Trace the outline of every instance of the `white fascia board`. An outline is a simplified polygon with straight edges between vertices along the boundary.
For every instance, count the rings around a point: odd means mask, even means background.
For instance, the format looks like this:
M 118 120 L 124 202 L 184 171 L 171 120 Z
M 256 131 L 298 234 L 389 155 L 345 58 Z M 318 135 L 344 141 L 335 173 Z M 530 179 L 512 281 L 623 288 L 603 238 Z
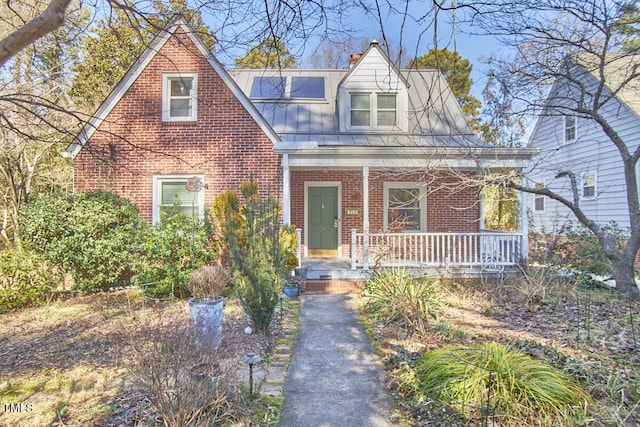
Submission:
M 350 157 L 346 158 L 342 157 L 338 158 L 332 157 L 310 157 L 290 155 L 288 164 L 290 168 L 304 168 L 308 169 L 321 168 L 335 169 L 368 167 L 372 168 L 393 169 L 401 168 L 412 169 L 466 169 L 471 170 L 484 169 L 482 170 L 518 169 L 523 168 L 525 163 L 521 160 L 514 160 L 486 163 L 482 162 L 478 162 L 472 159 L 423 158 L 409 157 L 385 158 Z

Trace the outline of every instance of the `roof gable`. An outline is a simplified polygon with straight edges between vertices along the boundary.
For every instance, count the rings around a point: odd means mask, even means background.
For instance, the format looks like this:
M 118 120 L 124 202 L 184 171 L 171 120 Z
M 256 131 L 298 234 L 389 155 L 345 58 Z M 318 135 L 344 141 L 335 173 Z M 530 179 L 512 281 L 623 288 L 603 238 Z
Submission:
M 367 49 L 350 69 L 339 84 L 339 88 L 349 87 L 350 88 L 357 88 L 364 84 L 369 84 L 373 83 L 375 87 L 382 91 L 396 91 L 400 89 L 405 90 L 408 88 L 408 83 L 390 60 L 377 41 L 373 41 Z M 363 88 L 370 89 L 370 87 L 364 87 Z
M 236 83 L 229 75 L 223 66 L 190 27 L 183 18 L 179 17 L 165 28 L 157 35 L 95 112 L 63 154 L 66 157 L 74 158 L 91 137 L 114 108 L 169 40 L 180 30 L 186 35 L 224 83 L 239 101 L 262 130 L 273 143 L 279 142 L 280 138 Z

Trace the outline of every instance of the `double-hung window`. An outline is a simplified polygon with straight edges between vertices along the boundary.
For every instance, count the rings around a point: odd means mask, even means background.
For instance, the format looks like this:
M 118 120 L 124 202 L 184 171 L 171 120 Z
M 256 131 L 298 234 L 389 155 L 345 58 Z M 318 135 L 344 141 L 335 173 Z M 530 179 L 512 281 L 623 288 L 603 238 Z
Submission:
M 596 199 L 596 190 L 597 178 L 595 172 L 587 172 L 582 175 L 582 179 L 581 198 L 585 200 L 591 200 Z
M 564 118 L 564 143 L 567 144 L 575 142 L 577 139 L 577 120 L 576 116 L 570 115 L 566 115 Z
M 161 212 L 173 209 L 183 212 L 189 217 L 202 217 L 204 210 L 204 195 L 203 184 L 193 186 L 193 182 L 204 183 L 203 176 L 191 176 L 173 175 L 171 176 L 153 176 L 153 212 L 152 219 L 154 224 L 160 220 Z
M 163 121 L 195 121 L 197 118 L 197 75 L 193 73 L 163 73 L 163 94 L 162 117 Z
M 374 129 L 378 128 L 383 129 L 396 127 L 398 122 L 397 115 L 397 96 L 393 93 L 350 93 L 350 106 L 349 127 L 354 128 L 370 128 Z
M 399 231 L 426 231 L 426 189 L 423 183 L 408 182 L 390 183 L 384 183 L 384 202 L 385 208 L 384 225 L 386 230 Z
M 537 212 L 544 212 L 545 210 L 545 196 L 540 194 L 535 194 L 534 197 L 534 211 Z M 544 183 L 537 183 L 536 182 L 535 187 L 536 190 L 540 190 L 544 189 Z

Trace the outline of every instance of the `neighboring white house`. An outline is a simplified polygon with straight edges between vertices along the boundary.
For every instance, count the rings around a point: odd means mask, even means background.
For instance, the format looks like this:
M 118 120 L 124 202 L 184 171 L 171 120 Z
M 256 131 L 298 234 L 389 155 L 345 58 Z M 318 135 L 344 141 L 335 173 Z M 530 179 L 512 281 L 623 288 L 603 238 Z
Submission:
M 541 151 L 531 166 L 531 173 L 527 175 L 530 186 L 549 189 L 572 201 L 577 198 L 580 207 L 587 217 L 602 225 L 614 221 L 623 228 L 630 227 L 630 221 L 623 167 L 620 153 L 612 141 L 592 118 L 571 112 L 562 107 L 575 111 L 579 101 L 583 95 L 582 105 L 588 106 L 599 83 L 598 68 L 585 65 L 589 62 L 582 60 L 580 65 L 575 65 L 573 76 L 576 80 L 568 84 L 567 79 L 560 79 L 555 82 L 550 92 L 545 109 L 532 132 L 529 145 Z M 638 64 L 637 57 L 626 57 L 622 59 L 611 58 L 603 69 L 606 85 L 604 97 L 612 97 L 598 111 L 618 134 L 632 153 L 640 144 L 640 83 L 637 79 L 621 84 L 631 71 L 631 64 Z M 533 219 L 532 230 L 549 234 L 556 233 L 561 225 L 570 220 L 577 224 L 577 219 L 569 209 L 558 201 L 539 195 L 534 195 L 531 199 L 530 211 Z M 618 93 L 612 93 L 619 87 L 624 87 Z M 570 185 L 574 176 L 575 186 Z M 636 163 L 636 174 L 640 171 Z

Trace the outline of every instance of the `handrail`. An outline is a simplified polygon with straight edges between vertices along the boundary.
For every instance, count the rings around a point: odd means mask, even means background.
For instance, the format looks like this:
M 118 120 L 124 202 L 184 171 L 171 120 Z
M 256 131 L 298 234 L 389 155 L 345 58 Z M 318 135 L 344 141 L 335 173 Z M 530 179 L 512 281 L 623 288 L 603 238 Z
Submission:
M 497 232 L 455 233 L 448 232 L 434 233 L 359 233 L 352 228 L 351 237 L 351 250 L 352 270 L 361 267 L 368 270 L 369 265 L 397 265 L 430 267 L 451 265 L 456 266 L 500 266 L 515 265 L 521 260 L 524 238 L 523 233 Z

